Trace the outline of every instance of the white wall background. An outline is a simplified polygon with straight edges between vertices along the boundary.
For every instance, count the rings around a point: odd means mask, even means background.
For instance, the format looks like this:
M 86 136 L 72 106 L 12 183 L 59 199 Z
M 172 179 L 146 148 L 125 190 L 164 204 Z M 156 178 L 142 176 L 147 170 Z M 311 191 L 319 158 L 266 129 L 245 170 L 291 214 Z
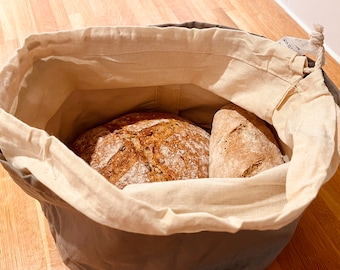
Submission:
M 317 23 L 324 26 L 324 32 L 325 40 L 324 42 L 326 51 L 340 64 L 340 0 L 274 0 L 279 4 L 280 4 L 295 21 L 309 33 L 311 33 L 313 29 L 313 25 Z

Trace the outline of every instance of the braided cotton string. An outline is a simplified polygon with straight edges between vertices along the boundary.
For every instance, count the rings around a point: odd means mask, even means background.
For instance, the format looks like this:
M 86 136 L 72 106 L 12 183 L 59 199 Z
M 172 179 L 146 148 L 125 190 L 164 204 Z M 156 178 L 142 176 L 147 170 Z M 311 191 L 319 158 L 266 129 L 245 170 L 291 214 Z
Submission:
M 324 43 L 324 37 L 323 33 L 324 27 L 318 24 L 317 24 L 315 25 L 314 26 L 314 30 L 315 31 L 310 34 L 310 43 L 318 49 L 317 52 L 315 64 L 313 68 L 306 67 L 304 70 L 305 73 L 310 73 L 314 71 L 314 70 L 321 69 L 322 67 L 325 63 L 325 50 L 323 45 Z

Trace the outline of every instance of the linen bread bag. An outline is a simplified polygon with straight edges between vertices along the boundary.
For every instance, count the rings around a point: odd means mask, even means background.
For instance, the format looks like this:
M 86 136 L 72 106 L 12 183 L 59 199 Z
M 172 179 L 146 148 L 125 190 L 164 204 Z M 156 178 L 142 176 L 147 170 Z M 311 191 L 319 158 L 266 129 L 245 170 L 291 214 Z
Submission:
M 39 34 L 30 36 L 0 73 L 0 136 L 1 162 L 22 189 L 40 202 L 63 260 L 72 269 L 262 269 L 269 265 L 288 242 L 302 213 L 317 194 L 320 188 L 335 172 L 339 163 L 338 147 L 339 109 L 325 84 L 321 68 L 316 68 L 306 75 L 306 58 L 273 41 L 242 31 L 193 23 L 190 27 L 96 27 L 72 31 Z M 203 178 L 192 181 L 175 181 L 128 185 L 123 189 L 117 188 L 70 150 L 69 146 L 79 134 L 90 128 L 131 111 L 153 109 L 176 114 L 186 118 L 203 128 L 211 128 L 213 115 L 229 101 L 253 113 L 273 126 L 279 139 L 280 145 L 289 161 L 248 178 Z

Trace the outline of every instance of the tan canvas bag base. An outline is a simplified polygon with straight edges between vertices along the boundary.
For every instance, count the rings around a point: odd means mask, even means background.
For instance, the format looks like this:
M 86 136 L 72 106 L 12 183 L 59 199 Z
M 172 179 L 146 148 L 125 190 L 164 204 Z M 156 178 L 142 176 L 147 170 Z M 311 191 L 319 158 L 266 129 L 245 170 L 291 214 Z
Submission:
M 262 268 L 273 260 L 289 239 L 300 216 L 317 194 L 321 186 L 333 176 L 339 164 L 338 145 L 338 121 L 339 109 L 325 84 L 321 69 L 317 69 L 305 77 L 306 58 L 270 40 L 237 30 L 214 27 L 203 29 L 173 27 L 100 27 L 71 31 L 33 35 L 28 38 L 24 45 L 0 72 L 0 147 L 4 166 L 23 189 L 41 202 L 62 257 L 72 269 L 137 269 L 181 269 L 227 269 L 244 269 L 249 266 Z M 131 110 L 159 109 L 181 115 L 209 129 L 215 111 L 229 100 L 256 114 L 275 128 L 289 162 L 247 179 L 220 178 L 131 185 L 122 191 L 110 184 L 99 174 L 66 147 L 82 131 Z M 191 248 L 201 244 L 208 243 L 195 252 Z M 249 234 L 254 242 L 249 244 Z

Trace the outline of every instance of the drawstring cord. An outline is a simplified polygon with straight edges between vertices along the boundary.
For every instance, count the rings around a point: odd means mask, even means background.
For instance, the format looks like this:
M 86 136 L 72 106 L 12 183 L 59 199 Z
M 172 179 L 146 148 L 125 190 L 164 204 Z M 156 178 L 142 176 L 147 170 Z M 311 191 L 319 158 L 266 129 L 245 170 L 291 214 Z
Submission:
M 321 69 L 322 67 L 325 63 L 325 50 L 323 44 L 324 46 L 324 37 L 323 33 L 324 27 L 318 24 L 317 24 L 315 25 L 314 26 L 314 31 L 310 34 L 310 38 L 309 42 L 315 47 L 317 48 L 317 52 L 315 64 L 313 68 L 308 67 L 304 68 L 304 73 L 310 73 L 314 71 L 315 70 Z

